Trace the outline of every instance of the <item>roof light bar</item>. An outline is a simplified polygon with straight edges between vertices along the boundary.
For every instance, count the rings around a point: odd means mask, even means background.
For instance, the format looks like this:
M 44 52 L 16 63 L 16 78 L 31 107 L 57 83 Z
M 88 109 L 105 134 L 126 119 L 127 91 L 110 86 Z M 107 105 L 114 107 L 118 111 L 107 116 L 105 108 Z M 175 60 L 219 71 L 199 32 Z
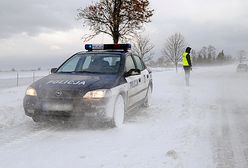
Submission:
M 128 51 L 126 50 L 131 49 L 131 44 L 86 44 L 85 47 L 85 49 L 89 51 L 96 50 L 121 50 Z

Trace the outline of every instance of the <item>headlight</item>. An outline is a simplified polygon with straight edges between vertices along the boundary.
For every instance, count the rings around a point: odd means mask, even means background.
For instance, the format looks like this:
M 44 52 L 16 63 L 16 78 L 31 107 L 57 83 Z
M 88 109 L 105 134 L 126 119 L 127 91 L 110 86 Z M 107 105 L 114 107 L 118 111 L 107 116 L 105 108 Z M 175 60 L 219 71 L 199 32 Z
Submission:
M 106 89 L 102 89 L 100 90 L 96 90 L 87 92 L 84 96 L 83 98 L 92 99 L 99 99 L 107 96 L 108 92 L 107 94 L 108 90 Z
M 37 96 L 37 93 L 35 89 L 31 87 L 28 87 L 26 91 L 26 95 L 31 96 Z

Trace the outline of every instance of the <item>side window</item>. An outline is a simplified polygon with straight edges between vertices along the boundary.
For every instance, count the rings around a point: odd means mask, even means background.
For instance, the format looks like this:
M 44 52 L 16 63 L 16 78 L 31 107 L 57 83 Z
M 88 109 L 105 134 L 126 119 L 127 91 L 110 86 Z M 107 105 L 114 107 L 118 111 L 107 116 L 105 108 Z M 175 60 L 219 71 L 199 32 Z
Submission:
M 131 69 L 135 69 L 135 65 L 131 56 L 127 56 L 126 58 L 125 71 L 127 72 Z
M 143 61 L 139 58 L 141 57 L 135 56 L 134 57 L 135 61 L 138 69 L 142 71 L 143 69 L 144 71 L 145 67 Z

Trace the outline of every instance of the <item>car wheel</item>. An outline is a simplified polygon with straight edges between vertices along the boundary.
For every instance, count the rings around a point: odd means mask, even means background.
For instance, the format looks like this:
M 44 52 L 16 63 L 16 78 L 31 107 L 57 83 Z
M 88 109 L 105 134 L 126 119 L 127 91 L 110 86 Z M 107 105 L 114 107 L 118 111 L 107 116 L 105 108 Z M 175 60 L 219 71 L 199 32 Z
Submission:
M 33 115 L 32 118 L 34 122 L 40 122 L 41 121 L 41 117 L 38 115 Z
M 112 122 L 112 127 L 117 127 L 119 128 L 123 126 L 124 118 L 125 109 L 124 100 L 122 96 L 120 95 L 119 95 L 116 100 L 114 106 L 114 110 Z
M 151 104 L 151 100 L 152 90 L 150 85 L 147 90 L 147 92 L 143 106 L 145 107 L 149 107 Z

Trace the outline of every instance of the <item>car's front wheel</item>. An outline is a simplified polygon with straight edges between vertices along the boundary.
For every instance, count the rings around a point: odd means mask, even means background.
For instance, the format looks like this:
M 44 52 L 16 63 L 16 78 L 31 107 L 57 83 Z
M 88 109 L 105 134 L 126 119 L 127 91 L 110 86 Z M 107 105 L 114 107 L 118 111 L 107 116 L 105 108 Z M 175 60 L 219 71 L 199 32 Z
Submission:
M 112 122 L 112 126 L 114 127 L 118 127 L 118 128 L 123 126 L 124 119 L 125 107 L 124 100 L 122 96 L 120 95 L 119 94 L 115 102 L 114 106 L 114 110 Z
M 41 122 L 42 121 L 40 116 L 36 114 L 35 113 L 32 117 L 33 121 L 36 122 Z

